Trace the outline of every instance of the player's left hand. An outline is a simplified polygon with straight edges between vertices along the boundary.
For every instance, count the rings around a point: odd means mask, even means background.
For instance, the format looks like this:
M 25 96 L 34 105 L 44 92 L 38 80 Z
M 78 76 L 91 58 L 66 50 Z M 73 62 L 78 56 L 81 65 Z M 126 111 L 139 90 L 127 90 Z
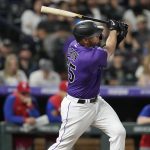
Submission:
M 119 25 L 119 29 L 118 33 L 119 31 L 117 38 L 117 47 L 121 42 L 126 36 L 128 32 L 128 25 L 127 24 L 123 22 L 119 22 L 119 23 L 118 27 Z
M 108 29 L 112 31 L 113 30 L 114 30 L 118 31 L 119 29 L 119 22 L 115 20 L 109 20 L 107 24 Z

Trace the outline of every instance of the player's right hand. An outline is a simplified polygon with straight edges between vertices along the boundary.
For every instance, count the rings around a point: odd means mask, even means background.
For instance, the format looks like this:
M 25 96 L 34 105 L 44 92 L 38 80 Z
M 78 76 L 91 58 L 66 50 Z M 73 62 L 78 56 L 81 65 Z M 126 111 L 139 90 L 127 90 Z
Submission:
M 123 22 L 119 22 L 119 33 L 117 37 L 117 47 L 126 36 L 128 32 L 128 25 L 127 24 Z
M 25 123 L 29 124 L 30 125 L 34 125 L 36 122 L 35 118 L 31 117 L 25 119 Z
M 119 22 L 115 20 L 109 20 L 107 24 L 107 26 L 109 29 L 110 30 L 117 30 L 118 32 L 119 28 Z

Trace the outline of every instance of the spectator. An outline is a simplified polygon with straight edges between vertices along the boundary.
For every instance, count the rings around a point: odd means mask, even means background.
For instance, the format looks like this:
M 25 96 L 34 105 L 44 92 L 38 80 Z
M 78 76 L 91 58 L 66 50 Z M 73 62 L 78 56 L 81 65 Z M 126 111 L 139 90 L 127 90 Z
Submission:
M 93 18 L 102 19 L 103 19 L 103 16 L 100 10 L 98 5 L 98 1 L 96 0 L 87 0 L 86 2 L 87 4 L 87 8 L 89 9 L 86 9 L 90 12 L 86 15 L 89 15 L 93 17 Z
M 126 10 L 123 17 L 125 21 L 126 19 L 129 23 L 130 22 L 131 25 L 134 31 L 138 30 L 137 29 L 136 20 L 138 15 L 142 15 L 142 14 L 146 16 L 147 17 L 148 27 L 150 30 L 150 11 L 145 9 L 142 9 L 142 8 L 137 1 L 138 0 L 129 0 L 129 9 Z
M 123 41 L 119 46 L 119 50 L 123 53 L 125 54 L 125 59 L 124 63 L 126 67 L 127 69 L 128 67 L 128 72 L 130 72 L 132 78 L 131 78 L 130 82 L 132 82 L 129 84 L 135 84 L 137 80 L 134 74 L 137 68 L 140 64 L 141 59 L 141 55 L 140 55 L 142 51 L 139 43 L 135 37 L 133 35 L 132 31 L 131 26 L 129 26 L 128 31 L 128 33 L 126 37 Z
M 106 84 L 111 85 L 123 85 L 127 84 L 127 76 L 128 70 L 124 64 L 124 62 L 125 58 L 123 53 L 117 52 L 116 52 L 112 61 L 111 61 L 109 66 L 108 67 L 110 71 L 108 73 L 106 68 L 105 75 L 105 80 Z
M 33 5 L 33 10 L 25 10 L 22 15 L 21 18 L 21 28 L 23 32 L 24 33 L 28 35 L 33 35 L 34 37 L 35 33 L 35 30 L 38 24 L 42 19 L 42 16 L 40 10 L 42 5 L 42 1 L 40 0 L 35 0 L 35 1 Z
M 132 32 L 132 27 L 128 22 L 129 27 L 128 28 L 128 32 L 126 38 L 122 41 L 124 42 L 121 42 L 120 46 L 119 44 L 119 49 L 123 52 L 127 52 L 131 54 L 132 53 L 139 53 L 137 52 L 141 51 L 141 49 L 140 45 L 137 40 L 134 36 Z
M 60 75 L 53 70 L 53 65 L 51 61 L 46 59 L 41 59 L 39 63 L 39 65 L 40 69 L 36 71 L 32 72 L 29 78 L 30 84 L 33 87 L 50 87 L 57 88 L 59 86 L 60 82 Z
M 124 8 L 119 5 L 119 1 L 117 0 L 110 0 L 107 10 L 107 14 L 106 12 L 107 18 L 117 20 L 122 20 L 122 19 L 124 12 Z
M 17 87 L 17 90 L 13 93 L 8 96 L 5 102 L 4 107 L 4 113 L 5 121 L 7 122 L 16 124 L 21 125 L 25 123 L 32 125 L 35 124 L 35 118 L 38 117 L 39 117 L 39 112 L 37 108 L 37 103 L 35 98 L 30 95 L 30 88 L 28 83 L 26 82 L 20 82 Z
M 150 10 L 150 1 L 148 0 L 140 0 L 140 4 L 143 9 L 145 9 Z
M 136 75 L 138 79 L 138 83 L 136 83 L 140 86 L 150 86 L 150 55 L 148 55 L 144 57 L 143 60 L 143 66 L 141 66 L 137 69 L 136 74 Z
M 143 50 L 143 46 L 144 47 L 146 42 L 149 40 L 150 40 L 150 29 L 148 29 L 148 23 L 147 25 L 148 18 L 147 20 L 146 16 L 142 15 L 139 15 L 137 18 L 137 32 L 135 33 L 135 37 L 140 45 L 140 46 L 142 49 Z M 142 50 L 142 52 L 143 54 L 144 52 Z
M 59 90 L 61 90 L 56 94 L 50 97 L 47 103 L 46 110 L 49 120 L 50 123 L 58 123 L 56 122 L 60 123 L 61 121 L 60 109 L 61 103 L 63 99 L 66 95 L 67 87 L 67 80 L 66 82 L 65 80 L 61 82 L 59 86 Z
M 137 123 L 140 124 L 150 124 L 150 104 L 149 104 L 145 106 L 140 113 L 137 119 Z M 140 149 L 138 150 L 150 150 L 150 135 L 143 135 L 140 142 Z
M 28 83 L 26 82 L 20 82 L 17 87 L 16 91 L 8 96 L 5 102 L 4 107 L 4 117 L 6 122 L 11 123 L 18 125 L 22 125 L 25 123 L 29 125 L 33 125 L 36 123 L 35 118 L 39 117 L 40 114 L 38 108 L 36 99 L 30 95 L 30 88 Z M 15 145 L 15 149 L 25 149 L 23 150 L 31 149 L 31 147 L 33 142 L 32 138 L 28 137 L 29 138 L 21 137 L 15 137 L 14 140 Z
M 27 78 L 24 72 L 20 70 L 18 64 L 18 60 L 16 56 L 17 55 L 11 54 L 6 57 L 5 66 L 4 70 L 0 71 L 0 76 L 1 84 L 11 86 L 17 86 L 20 81 L 27 81 Z
M 24 71 L 27 77 L 29 77 L 29 76 L 31 73 L 32 72 L 38 69 L 38 66 L 34 60 L 32 53 L 28 45 L 26 45 L 26 44 L 22 46 L 19 52 L 19 61 L 20 69 Z
M 0 70 L 5 68 L 4 67 L 5 60 L 7 56 L 8 55 L 12 52 L 13 48 L 12 47 L 12 43 L 10 39 L 6 39 L 2 40 L 2 42 L 0 44 Z
M 65 55 L 63 51 L 63 47 L 66 40 L 69 36 L 70 35 L 69 30 L 70 27 L 68 26 L 67 22 L 65 22 L 59 21 L 55 28 L 57 28 L 54 30 L 56 31 L 51 34 L 48 33 L 47 29 L 44 28 L 46 27 L 42 25 L 44 24 L 39 24 L 37 28 L 37 35 L 40 40 L 43 44 L 43 48 L 45 51 L 48 57 L 52 60 L 54 65 L 54 69 L 60 74 L 64 74 L 62 73 L 66 72 L 66 66 L 65 61 L 66 63 Z

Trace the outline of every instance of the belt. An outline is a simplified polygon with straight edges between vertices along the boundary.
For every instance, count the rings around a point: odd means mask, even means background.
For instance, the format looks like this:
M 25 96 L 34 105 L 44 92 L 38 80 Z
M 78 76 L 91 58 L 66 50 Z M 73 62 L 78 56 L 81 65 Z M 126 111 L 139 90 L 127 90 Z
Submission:
M 95 103 L 97 100 L 97 96 L 93 98 L 89 99 L 85 99 L 79 98 L 74 97 L 68 94 L 67 95 L 66 97 L 70 99 L 71 101 L 75 101 L 77 103 L 82 103 L 80 104 L 89 103 Z
M 86 100 L 84 99 L 79 99 L 77 103 L 79 103 L 83 104 L 88 102 L 91 103 L 95 103 L 97 101 L 97 97 L 89 99 Z

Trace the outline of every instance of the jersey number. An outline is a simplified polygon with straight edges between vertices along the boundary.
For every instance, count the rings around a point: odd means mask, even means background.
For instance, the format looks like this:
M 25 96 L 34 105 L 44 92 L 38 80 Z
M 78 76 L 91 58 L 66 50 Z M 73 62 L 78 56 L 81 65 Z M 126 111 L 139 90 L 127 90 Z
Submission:
M 68 63 L 68 66 L 69 78 L 68 78 L 70 83 L 74 82 L 75 78 L 74 70 L 76 70 L 76 66 L 71 63 Z

